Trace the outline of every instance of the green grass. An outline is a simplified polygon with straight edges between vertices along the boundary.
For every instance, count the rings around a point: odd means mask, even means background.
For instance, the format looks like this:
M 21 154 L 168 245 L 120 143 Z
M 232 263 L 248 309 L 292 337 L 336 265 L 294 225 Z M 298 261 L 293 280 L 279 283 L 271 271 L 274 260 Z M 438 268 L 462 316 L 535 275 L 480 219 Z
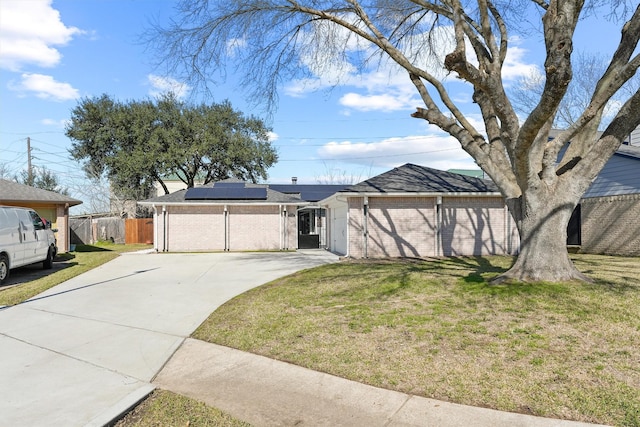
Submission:
M 487 281 L 506 269 L 513 260 L 504 257 L 377 261 L 350 261 L 299 272 L 243 294 L 216 310 L 192 336 L 196 338 L 282 360 L 372 385 L 447 401 L 556 418 L 617 425 L 640 426 L 640 265 L 637 259 L 597 256 L 574 255 L 576 266 L 595 280 L 594 284 L 556 283 L 493 285 Z
M 122 419 L 116 423 L 114 427 L 150 427 L 179 426 L 204 427 L 209 426 L 214 427 L 243 427 L 249 425 L 201 402 L 163 390 L 156 390 L 144 401 Z
M 60 254 L 56 257 L 53 270 L 41 270 L 40 264 L 22 268 L 34 270 L 39 278 L 12 286 L 0 287 L 0 305 L 8 306 L 18 304 L 48 289 L 76 276 L 99 266 L 117 257 L 120 253 L 149 248 L 152 246 L 139 244 L 133 245 L 119 245 L 106 242 L 101 242 L 94 245 L 77 245 L 75 251 Z M 11 276 L 22 274 L 12 271 Z

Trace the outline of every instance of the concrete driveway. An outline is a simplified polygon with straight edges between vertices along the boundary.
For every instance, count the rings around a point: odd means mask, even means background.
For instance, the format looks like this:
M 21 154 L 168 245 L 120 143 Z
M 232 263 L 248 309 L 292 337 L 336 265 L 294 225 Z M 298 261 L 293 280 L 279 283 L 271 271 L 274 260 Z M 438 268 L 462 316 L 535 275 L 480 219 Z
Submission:
M 0 412 L 3 425 L 22 426 L 63 425 L 67 426 L 104 425 L 154 389 L 150 382 L 185 339 L 220 305 L 235 296 L 274 279 L 299 270 L 337 261 L 337 257 L 325 251 L 316 251 L 289 253 L 148 254 L 126 254 L 100 267 L 57 286 L 25 303 L 0 310 Z

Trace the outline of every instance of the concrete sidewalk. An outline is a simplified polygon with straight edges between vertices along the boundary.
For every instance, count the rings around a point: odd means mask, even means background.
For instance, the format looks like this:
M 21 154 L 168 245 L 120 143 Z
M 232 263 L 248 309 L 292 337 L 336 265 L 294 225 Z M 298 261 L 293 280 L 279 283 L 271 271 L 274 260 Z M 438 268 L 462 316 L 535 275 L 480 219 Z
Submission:
M 373 427 L 382 426 L 495 427 L 575 427 L 593 425 L 498 411 L 489 409 L 459 405 L 405 394 L 369 386 L 271 359 L 188 338 L 153 382 L 158 387 L 197 399 L 233 415 L 256 426 L 362 426 Z
M 0 426 L 101 426 L 110 422 L 149 393 L 154 387 L 150 382 L 187 337 L 219 306 L 233 297 L 261 284 L 302 269 L 337 261 L 337 257 L 325 251 L 269 253 L 169 254 L 125 254 L 106 264 L 55 287 L 25 303 L 0 310 Z

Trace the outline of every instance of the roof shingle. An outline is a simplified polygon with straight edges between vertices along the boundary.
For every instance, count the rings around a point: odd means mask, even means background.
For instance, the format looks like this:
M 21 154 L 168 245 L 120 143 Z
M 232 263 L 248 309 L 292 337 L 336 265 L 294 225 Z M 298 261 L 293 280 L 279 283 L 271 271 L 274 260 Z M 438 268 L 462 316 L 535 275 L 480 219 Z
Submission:
M 382 193 L 474 193 L 499 192 L 497 186 L 491 181 L 460 174 L 433 169 L 409 163 L 342 190 L 343 193 L 369 193 L 373 192 Z
M 69 206 L 81 205 L 82 201 L 54 192 L 33 187 L 2 179 L 0 179 L 0 202 L 26 203 L 43 202 L 58 204 L 69 204 Z

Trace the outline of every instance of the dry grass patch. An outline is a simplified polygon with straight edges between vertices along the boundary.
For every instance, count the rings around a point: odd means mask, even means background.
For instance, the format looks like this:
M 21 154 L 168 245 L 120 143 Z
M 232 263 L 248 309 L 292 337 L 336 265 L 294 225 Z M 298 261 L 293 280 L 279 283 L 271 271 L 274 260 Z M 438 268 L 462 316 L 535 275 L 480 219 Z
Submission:
M 167 426 L 202 427 L 246 427 L 251 426 L 217 409 L 210 407 L 203 403 L 193 399 L 162 390 L 155 390 L 151 395 L 115 424 L 114 427 L 163 427 Z
M 542 416 L 618 425 L 640 426 L 640 264 L 636 259 L 575 255 L 576 265 L 596 280 L 594 285 L 571 283 L 490 285 L 487 280 L 508 268 L 512 260 L 506 257 L 376 261 L 351 261 L 304 271 L 273 282 L 238 297 L 221 307 L 195 332 L 194 337 L 275 358 L 376 386 L 459 403 Z

